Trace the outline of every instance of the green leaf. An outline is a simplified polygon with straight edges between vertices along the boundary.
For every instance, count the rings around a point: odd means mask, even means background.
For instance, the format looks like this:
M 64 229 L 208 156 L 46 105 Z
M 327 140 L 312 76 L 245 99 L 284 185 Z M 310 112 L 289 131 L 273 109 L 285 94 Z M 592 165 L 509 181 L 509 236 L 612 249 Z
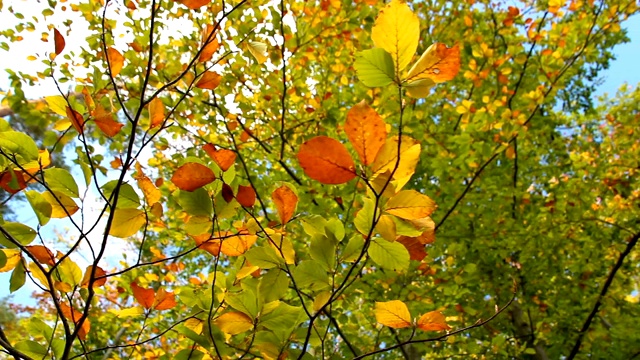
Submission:
M 34 341 L 30 340 L 22 340 L 15 344 L 15 349 L 34 359 L 43 359 L 47 357 L 47 348 L 44 346 Z
M 374 48 L 357 53 L 354 67 L 357 72 L 358 78 L 362 81 L 365 86 L 372 87 L 382 87 L 391 84 L 394 80 L 394 65 L 390 54 L 380 48 Z
M 375 203 L 372 199 L 366 198 L 363 202 L 363 207 L 358 211 L 354 220 L 354 224 L 356 228 L 360 233 L 364 235 L 368 235 L 371 230 L 373 222 L 374 211 L 374 207 Z
M 368 253 L 372 260 L 382 268 L 392 270 L 404 270 L 408 269 L 410 261 L 410 255 L 405 246 L 398 242 L 390 242 L 381 238 L 372 238 L 368 251 Z
M 364 239 L 361 235 L 357 234 L 352 236 L 343 250 L 341 255 L 342 261 L 349 262 L 356 261 L 361 252 L 364 246 Z
M 52 168 L 44 170 L 45 180 L 48 186 L 51 190 L 59 192 L 68 196 L 78 198 L 79 194 L 78 186 L 70 173 L 66 169 L 58 168 Z
M 13 131 L 0 132 L 0 149 L 9 155 L 16 155 L 19 163 L 24 163 L 32 161 L 37 161 L 39 152 L 35 141 L 29 136 L 21 132 Z
M 202 360 L 205 354 L 202 352 L 198 350 L 192 349 L 184 349 L 180 351 L 172 358 L 175 360 Z
M 68 285 L 67 288 L 71 289 L 75 287 L 81 283 L 83 276 L 82 271 L 78 265 L 69 258 L 71 257 L 66 257 L 63 261 L 59 263 L 52 275 L 52 278 L 57 281 Z
M 38 317 L 31 317 L 27 324 L 27 328 L 30 334 L 34 336 L 41 336 L 45 338 L 50 339 L 53 333 L 53 329 Z
M 0 268 L 4 267 L 6 264 L 7 258 L 4 252 L 5 251 L 0 251 Z
M 329 279 L 328 275 L 319 262 L 311 260 L 304 260 L 297 265 L 293 271 L 293 274 L 296 284 L 299 288 L 315 290 L 323 290 L 330 287 Z
M 19 261 L 12 273 L 10 280 L 10 292 L 12 293 L 16 291 L 21 288 L 24 284 L 26 279 L 26 270 L 23 261 Z
M 312 259 L 316 260 L 326 271 L 332 270 L 335 266 L 336 247 L 336 243 L 328 238 L 327 236 L 319 236 L 312 238 L 311 243 L 309 249 L 309 253 Z
M 247 251 L 244 255 L 249 262 L 253 265 L 260 267 L 262 269 L 269 269 L 277 267 L 284 264 L 283 258 L 277 255 L 274 249 L 270 247 L 261 246 L 259 247 L 253 247 Z
M 116 205 L 118 209 L 137 208 L 140 206 L 140 199 L 138 195 L 134 189 L 131 185 L 127 183 L 123 183 L 120 188 L 119 195 L 118 203 Z M 102 186 L 102 190 L 107 198 L 110 198 L 118 183 L 117 179 L 109 182 Z
M 52 211 L 52 207 L 50 203 L 43 197 L 43 195 L 36 191 L 32 190 L 24 192 L 24 193 L 31 206 L 35 213 L 41 226 L 46 225 L 50 219 Z
M 285 303 L 281 302 L 275 309 L 261 317 L 260 325 L 261 325 L 268 329 L 273 331 L 278 337 L 282 341 L 286 340 L 296 326 L 300 324 L 304 314 L 303 309 L 298 306 L 292 306 Z
M 177 199 L 178 203 L 187 214 L 194 216 L 198 216 L 211 217 L 213 209 L 212 201 L 207 190 L 201 187 L 191 192 L 187 191 L 179 191 L 178 197 Z
M 254 292 L 248 289 L 245 289 L 237 293 L 228 293 L 225 297 L 225 302 L 235 309 L 245 314 L 255 320 L 259 310 L 258 305 L 257 297 Z
M 59 95 L 54 95 L 56 96 L 49 96 L 45 97 L 45 101 L 46 101 L 50 109 L 51 110 L 55 113 L 64 117 L 66 117 L 66 109 L 68 105 L 67 101 L 66 100 L 63 96 Z
M 1 225 L 16 241 L 22 245 L 28 245 L 35 239 L 36 235 L 36 231 L 29 227 L 23 224 L 19 223 L 8 222 Z M 0 244 L 8 248 L 16 248 L 17 246 L 6 237 L 5 237 L 4 233 L 0 233 Z
M 332 235 L 335 239 L 336 241 L 341 242 L 345 235 L 345 230 L 343 222 L 336 218 L 333 218 L 328 220 L 325 226 L 325 230 L 327 234 L 328 235 Z
M 280 269 L 271 269 L 260 278 L 258 289 L 258 295 L 262 303 L 268 303 L 280 299 L 286 295 L 290 281 L 286 273 Z

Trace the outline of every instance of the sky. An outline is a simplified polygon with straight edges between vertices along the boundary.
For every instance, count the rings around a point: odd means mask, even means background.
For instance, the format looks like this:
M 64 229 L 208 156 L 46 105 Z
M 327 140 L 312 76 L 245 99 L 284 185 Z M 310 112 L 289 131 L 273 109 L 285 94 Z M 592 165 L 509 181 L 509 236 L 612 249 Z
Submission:
M 597 96 L 608 94 L 611 98 L 624 83 L 634 86 L 640 82 L 640 71 L 638 71 L 638 63 L 640 56 L 640 16 L 637 15 L 627 21 L 624 26 L 628 31 L 631 42 L 619 46 L 613 49 L 616 58 L 608 70 L 602 72 L 601 76 L 604 81 L 602 85 L 598 87 Z M 9 53 L 0 49 L 0 69 L 10 69 L 28 71 L 42 66 L 40 61 L 30 61 L 26 58 L 34 53 L 34 47 L 28 46 L 30 42 L 25 39 L 22 44 L 15 44 Z M 51 82 L 44 82 L 43 85 L 24 89 L 29 98 L 37 98 L 49 95 L 56 95 L 57 91 Z M 34 304 L 30 298 L 31 292 L 37 288 L 27 281 L 27 285 L 13 294 L 13 301 L 25 304 Z M 19 216 L 29 225 L 34 225 L 38 222 L 29 206 L 23 205 L 18 208 Z M 83 36 L 80 31 L 72 32 L 65 35 L 69 47 L 79 49 L 79 44 L 82 44 Z M 0 298 L 9 295 L 9 284 L 10 272 L 6 273 L 0 273 Z M 0 23 L 3 29 L 15 20 L 13 16 L 3 11 L 0 14 Z M 0 70 L 0 90 L 7 90 L 8 86 L 7 75 Z M 44 52 L 51 51 L 43 47 L 42 49 L 35 49 L 39 56 L 46 56 Z M 37 43 L 45 45 L 39 39 L 42 33 L 35 31 Z M 84 269 L 81 259 L 73 259 L 79 262 L 82 269 Z M 57 231 L 64 232 L 64 227 L 58 227 Z M 49 230 L 53 236 L 55 231 Z

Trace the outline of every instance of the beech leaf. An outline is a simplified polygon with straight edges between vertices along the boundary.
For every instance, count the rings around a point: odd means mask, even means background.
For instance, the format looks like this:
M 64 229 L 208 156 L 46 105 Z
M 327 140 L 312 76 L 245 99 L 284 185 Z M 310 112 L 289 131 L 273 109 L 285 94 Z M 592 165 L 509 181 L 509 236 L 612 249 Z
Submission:
M 65 46 L 65 40 L 61 33 L 55 28 L 54 29 L 54 38 L 55 54 L 58 55 L 64 50 Z
M 411 326 L 411 315 L 405 303 L 399 300 L 394 300 L 386 302 L 375 302 L 375 313 L 376 321 L 381 324 L 393 328 L 405 328 Z
M 420 33 L 420 24 L 418 16 L 414 14 L 410 7 L 404 1 L 398 0 L 393 0 L 382 9 L 381 9 L 376 19 L 375 24 L 372 30 L 371 37 L 376 47 L 381 48 L 388 52 L 392 57 L 395 67 L 396 77 L 405 68 L 414 56 L 418 46 Z
M 294 213 L 297 205 L 298 199 L 297 195 L 286 185 L 283 185 L 278 188 L 272 193 L 272 198 L 275 204 L 282 224 L 286 224 L 290 220 Z
M 211 169 L 201 164 L 193 162 L 189 162 L 178 168 L 171 178 L 172 183 L 182 190 L 189 191 L 193 191 L 214 181 L 216 177 Z
M 452 329 L 447 323 L 444 315 L 438 311 L 432 311 L 423 315 L 418 319 L 417 323 L 417 327 L 425 331 L 440 331 Z
M 387 135 L 386 125 L 378 113 L 366 103 L 362 101 L 351 108 L 347 114 L 347 119 L 344 128 L 349 140 L 358 154 L 360 159 L 364 165 L 368 165 L 372 163 L 381 147 L 384 145 Z
M 301 146 L 297 156 L 298 160 L 306 175 L 324 184 L 342 184 L 356 177 L 354 161 L 343 144 L 334 139 L 324 136 L 318 136 L 306 142 Z

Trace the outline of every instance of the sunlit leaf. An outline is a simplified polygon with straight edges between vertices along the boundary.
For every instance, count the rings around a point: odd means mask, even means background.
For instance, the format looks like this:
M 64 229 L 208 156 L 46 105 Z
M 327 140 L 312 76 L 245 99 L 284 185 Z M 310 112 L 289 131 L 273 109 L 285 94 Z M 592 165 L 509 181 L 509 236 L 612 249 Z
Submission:
M 409 253 L 411 260 L 421 261 L 428 255 L 425 249 L 425 245 L 421 243 L 418 239 L 413 237 L 401 236 L 396 241 L 400 243 L 405 246 L 405 247 Z
M 109 235 L 116 237 L 125 238 L 129 237 L 137 233 L 144 225 L 147 221 L 146 213 L 142 210 L 130 208 L 117 208 L 115 212 L 111 226 L 109 230 Z
M 406 179 L 405 183 L 415 171 L 416 166 L 420 156 L 421 146 L 419 142 L 412 138 L 407 136 L 402 136 L 400 147 L 400 159 L 398 162 L 398 137 L 396 136 L 388 139 L 378 153 L 371 167 L 375 175 L 381 174 L 387 171 L 391 172 L 395 169 L 393 175 L 393 179 Z M 402 187 L 404 183 L 396 185 Z
M 54 95 L 52 96 L 48 96 L 44 98 L 48 105 L 51 111 L 59 115 L 63 116 L 67 116 L 66 110 L 68 105 L 67 101 L 63 96 L 59 95 Z
M 107 50 L 107 54 L 111 76 L 116 77 L 120 72 L 124 64 L 124 57 L 116 48 L 109 47 Z
M 400 0 L 393 0 L 380 10 L 371 33 L 371 37 L 376 47 L 381 48 L 388 52 L 391 56 L 395 65 L 396 74 L 399 74 L 409 63 L 417 50 L 420 33 L 420 24 L 418 16 L 414 14 L 407 4 Z
M 275 190 L 272 194 L 272 198 L 276 206 L 281 223 L 282 224 L 286 224 L 290 220 L 294 213 L 298 202 L 298 198 L 296 194 L 286 185 L 282 185 Z
M 249 52 L 253 55 L 257 62 L 260 64 L 264 63 L 267 59 L 267 46 L 265 43 L 254 41 L 249 41 L 247 44 L 247 48 Z
M 210 3 L 212 1 L 210 0 L 175 0 L 178 2 L 193 10 L 197 9 Z
M 54 255 L 47 247 L 40 245 L 33 245 L 31 246 L 26 246 L 26 248 L 30 254 L 34 256 L 38 261 L 39 263 L 48 265 L 53 266 L 56 260 Z
M 165 107 L 161 99 L 156 97 L 150 101 L 149 106 L 150 129 L 160 126 L 163 122 L 165 118 Z
M 252 207 L 255 203 L 256 199 L 256 195 L 255 191 L 252 186 L 247 186 L 239 185 L 238 190 L 236 195 L 236 199 L 242 206 L 247 207 Z
M 144 288 L 140 286 L 134 281 L 130 285 L 133 295 L 136 301 L 146 309 L 151 309 L 154 303 L 155 299 L 155 290 L 151 289 Z
M 82 312 L 79 311 L 63 302 L 59 304 L 62 313 L 66 319 L 72 321 L 77 325 L 82 317 Z M 88 318 L 84 320 L 84 321 L 79 331 L 78 330 L 78 335 L 81 340 L 85 340 L 87 335 L 90 330 L 90 322 Z
M 409 267 L 410 259 L 410 255 L 405 246 L 398 242 L 390 242 L 386 240 L 378 238 L 372 238 L 368 251 L 368 253 L 372 260 L 382 268 L 393 270 L 405 270 Z
M 384 145 L 387 135 L 386 125 L 378 113 L 366 103 L 362 101 L 351 108 L 347 114 L 347 119 L 344 128 L 347 135 L 351 143 L 358 154 L 360 159 L 364 165 L 368 165 L 372 163 L 381 147 Z
M 160 288 L 155 295 L 154 301 L 152 307 L 156 310 L 167 310 L 172 308 L 176 306 L 175 295 L 173 292 L 167 292 L 164 288 Z
M 202 50 L 198 60 L 201 62 L 205 62 L 211 60 L 213 54 L 217 51 L 220 46 L 220 42 L 217 38 L 215 31 L 216 27 L 208 23 L 202 33 L 201 44 Z
M 202 89 L 207 89 L 212 90 L 216 89 L 222 80 L 222 76 L 212 71 L 206 71 L 196 83 L 195 86 Z
M 47 224 L 52 215 L 52 205 L 47 201 L 43 195 L 36 191 L 33 190 L 25 192 L 25 196 L 29 202 L 37 217 L 40 225 L 44 225 Z
M 342 184 L 356 177 L 354 161 L 343 144 L 331 138 L 324 136 L 317 136 L 305 142 L 300 148 L 297 155 L 298 160 L 306 175 L 324 184 Z
M 64 292 L 68 292 L 73 290 L 76 286 L 80 284 L 82 280 L 82 272 L 80 268 L 69 256 L 60 261 L 55 270 L 52 273 L 52 278 L 54 281 L 54 287 L 59 290 Z
M 433 200 L 427 196 L 420 193 L 414 190 L 404 190 L 399 192 L 388 201 L 385 207 L 385 212 L 401 218 L 410 220 L 424 218 L 432 214 L 434 210 L 438 207 Z
M 396 226 L 394 221 L 392 217 L 387 215 L 381 215 L 375 228 L 376 232 L 386 240 L 391 241 L 395 241 L 396 237 Z
M 106 276 L 106 272 L 100 267 L 96 267 L 95 272 L 94 279 L 96 279 L 93 283 L 93 287 L 98 287 L 102 286 L 106 283 L 107 279 L 106 277 L 98 279 L 100 277 Z M 93 265 L 89 265 L 86 269 L 83 278 L 81 282 L 81 287 L 88 288 L 90 282 L 91 276 L 93 269 Z
M 214 322 L 222 331 L 228 334 L 233 335 L 239 334 L 243 332 L 247 331 L 253 328 L 253 323 L 252 319 L 248 316 L 241 312 L 235 311 L 231 311 L 233 312 L 228 312 L 218 317 Z
M 216 177 L 211 169 L 199 163 L 189 162 L 178 168 L 174 173 L 171 180 L 179 189 L 187 191 L 193 191 L 214 181 Z
M 99 103 L 93 112 L 94 120 L 99 129 L 108 137 L 112 137 L 119 133 L 124 124 L 120 123 L 115 120 L 115 115 L 111 112 L 106 111 Z
M 78 206 L 72 198 L 62 193 L 54 191 L 53 193 L 49 192 L 42 193 L 42 197 L 51 205 L 51 211 L 50 218 L 65 218 L 74 214 L 79 210 Z
M 64 50 L 65 46 L 65 40 L 61 33 L 55 28 L 54 29 L 54 36 L 55 54 L 58 55 Z
M 8 248 L 15 248 L 19 245 L 27 245 L 31 243 L 35 238 L 37 234 L 35 230 L 28 226 L 21 223 L 13 222 L 3 222 L 2 227 L 10 236 L 10 238 L 6 236 L 4 232 L 0 232 L 0 244 Z M 19 244 L 15 244 L 14 241 L 18 243 Z
M 383 87 L 392 83 L 395 79 L 394 70 L 394 64 L 390 54 L 383 49 L 377 48 L 361 51 L 356 56 L 354 67 L 357 73 L 358 78 L 362 81 L 365 86 L 372 87 Z
M 151 206 L 158 202 L 161 198 L 161 192 L 148 177 L 144 176 L 138 178 L 137 181 L 138 186 L 142 191 L 145 197 L 147 204 Z
M 203 148 L 209 155 L 218 165 L 223 171 L 227 171 L 234 163 L 236 158 L 236 152 L 226 149 L 222 149 L 218 150 L 213 144 L 206 144 Z
M 67 118 L 71 123 L 76 130 L 77 132 L 82 133 L 82 132 L 84 125 L 84 119 L 82 115 L 80 113 L 68 106 L 66 108 L 66 114 Z
M 438 311 L 432 311 L 423 315 L 418 319 L 417 323 L 417 327 L 425 331 L 440 331 L 452 329 L 447 323 L 444 315 Z
M 411 326 L 411 315 L 405 303 L 399 300 L 394 300 L 386 302 L 375 302 L 375 313 L 376 321 L 381 324 L 393 328 L 405 328 Z
M 252 235 L 245 232 L 247 231 L 242 231 L 237 234 L 227 234 L 227 237 L 222 240 L 221 249 L 222 253 L 228 256 L 239 256 L 243 254 L 254 244 L 257 239 L 257 235 Z
M 26 278 L 26 271 L 25 266 L 23 261 L 19 261 L 13 271 L 10 278 L 9 287 L 11 294 L 19 289 L 25 284 Z

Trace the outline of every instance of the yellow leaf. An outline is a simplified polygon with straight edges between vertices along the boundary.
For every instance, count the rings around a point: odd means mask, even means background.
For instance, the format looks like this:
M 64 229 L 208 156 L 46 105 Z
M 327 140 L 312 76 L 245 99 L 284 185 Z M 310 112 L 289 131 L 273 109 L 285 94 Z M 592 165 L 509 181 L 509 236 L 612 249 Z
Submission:
M 248 41 L 247 47 L 248 51 L 253 55 L 258 63 L 261 64 L 265 62 L 267 58 L 267 45 L 261 42 L 250 41 L 249 43 Z
M 64 194 L 57 192 L 50 193 L 52 192 L 47 191 L 42 194 L 45 200 L 51 204 L 52 209 L 51 218 L 65 218 L 73 214 L 80 209 L 72 198 Z
M 160 125 L 163 123 L 165 115 L 165 108 L 162 100 L 157 97 L 152 99 L 149 105 L 150 127 L 151 129 Z
M 325 291 L 316 295 L 313 304 L 313 311 L 318 312 L 328 301 L 330 299 L 331 293 L 330 291 Z
M 375 230 L 385 239 L 392 242 L 396 240 L 396 225 L 392 217 L 388 215 L 382 215 L 379 219 L 378 223 L 376 225 Z
M 186 327 L 193 331 L 197 334 L 201 334 L 203 328 L 204 322 L 204 321 L 197 318 L 191 318 L 187 320 L 186 320 L 184 324 L 185 326 Z
M 420 154 L 421 148 L 420 143 L 411 137 L 403 136 L 400 145 L 400 160 L 397 168 L 393 175 L 393 179 L 401 179 L 409 177 L 414 173 Z M 372 165 L 374 177 L 386 171 L 391 171 L 395 168 L 398 157 L 398 137 L 396 136 L 388 139 L 378 153 Z M 404 183 L 396 185 L 396 188 L 401 188 Z
M 400 72 L 408 65 L 415 53 L 418 46 L 420 31 L 420 27 L 419 18 L 412 11 L 407 4 L 400 0 L 393 0 L 383 8 L 376 19 L 375 24 L 372 30 L 372 39 L 375 45 L 391 54 L 395 67 L 397 77 L 399 77 Z
M 144 314 L 144 311 L 142 307 L 138 306 L 135 307 L 122 309 L 111 309 L 108 311 L 116 316 L 116 317 L 121 318 L 127 318 L 131 317 L 140 316 Z
M 141 227 L 145 224 L 147 220 L 144 211 L 132 208 L 127 208 L 123 209 L 116 209 L 111 227 L 109 231 L 109 235 L 117 237 L 124 238 L 131 236 L 139 231 Z
M 408 95 L 414 98 L 424 98 L 428 96 L 432 87 L 435 86 L 435 82 L 430 79 L 420 79 L 422 80 L 417 80 L 406 84 L 405 86 Z
M 155 187 L 154 183 L 146 176 L 144 175 L 137 179 L 138 186 L 144 194 L 147 204 L 151 206 L 155 204 L 159 201 L 161 197 L 161 193 L 159 189 Z
M 423 330 L 428 331 L 437 331 L 448 330 L 452 328 L 447 325 L 444 315 L 438 311 L 432 311 L 425 314 L 420 317 L 417 323 L 417 327 Z
M 32 277 L 38 279 L 41 284 L 44 288 L 49 289 L 49 286 L 46 275 L 43 273 L 35 262 L 30 262 L 28 266 Z
M 0 272 L 7 272 L 13 270 L 21 259 L 20 250 L 18 249 L 0 249 L 0 251 L 4 252 L 5 258 L 6 256 L 6 261 L 5 265 L 1 268 L 0 267 Z
M 223 332 L 231 335 L 235 335 L 249 330 L 253 328 L 253 323 L 250 317 L 249 317 L 243 313 L 232 311 L 224 314 L 217 318 L 214 322 Z
M 111 76 L 113 77 L 117 76 L 120 72 L 123 66 L 124 62 L 124 58 L 122 54 L 116 49 L 110 47 L 107 50 L 107 55 L 111 72 Z
M 389 327 L 396 328 L 405 328 L 411 326 L 411 316 L 407 307 L 402 301 L 396 300 L 386 302 L 375 302 L 375 316 L 377 322 Z
M 424 218 L 430 215 L 437 207 L 436 203 L 429 197 L 414 190 L 403 190 L 394 195 L 387 203 L 384 211 L 403 219 L 411 220 Z

